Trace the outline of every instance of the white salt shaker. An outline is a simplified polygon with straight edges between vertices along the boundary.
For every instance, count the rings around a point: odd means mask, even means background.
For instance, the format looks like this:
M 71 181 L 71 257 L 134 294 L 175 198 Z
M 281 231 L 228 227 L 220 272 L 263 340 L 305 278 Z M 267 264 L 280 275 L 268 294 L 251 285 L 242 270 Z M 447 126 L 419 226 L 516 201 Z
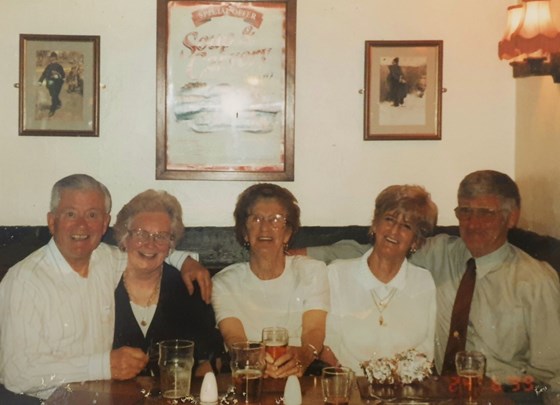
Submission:
M 284 393 L 284 405 L 302 405 L 302 398 L 301 387 L 298 379 L 296 375 L 292 375 L 287 378 Z
M 213 372 L 207 372 L 204 377 L 201 387 L 200 396 L 200 404 L 216 404 L 218 401 L 218 388 L 216 378 Z

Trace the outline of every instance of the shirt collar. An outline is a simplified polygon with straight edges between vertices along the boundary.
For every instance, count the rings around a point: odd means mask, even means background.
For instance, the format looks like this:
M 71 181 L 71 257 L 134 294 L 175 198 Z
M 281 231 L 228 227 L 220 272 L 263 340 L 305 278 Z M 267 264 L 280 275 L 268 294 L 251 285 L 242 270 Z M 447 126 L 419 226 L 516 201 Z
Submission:
M 373 246 L 360 258 L 359 271 L 358 277 L 361 284 L 368 290 L 382 288 L 389 290 L 395 288 L 402 291 L 405 288 L 408 271 L 408 260 L 405 258 L 398 272 L 392 280 L 387 283 L 384 283 L 377 279 L 371 272 L 368 265 L 367 260 L 373 250 Z
M 47 246 L 47 248 L 54 262 L 61 273 L 66 274 L 77 274 L 72 268 L 66 260 L 60 251 L 54 239 L 52 237 Z
M 59 270 L 62 274 L 74 274 L 81 277 L 70 265 L 64 257 L 60 251 L 54 239 L 52 236 L 47 246 L 47 248 L 53 261 L 56 265 Z M 93 265 L 92 264 L 95 260 L 97 255 L 96 253 L 99 246 L 92 253 L 90 259 L 89 266 L 90 271 Z
M 499 266 L 503 263 L 510 252 L 510 244 L 506 241 L 501 247 L 494 251 L 484 256 L 475 259 L 476 267 L 477 278 L 481 278 L 485 276 L 494 269 Z

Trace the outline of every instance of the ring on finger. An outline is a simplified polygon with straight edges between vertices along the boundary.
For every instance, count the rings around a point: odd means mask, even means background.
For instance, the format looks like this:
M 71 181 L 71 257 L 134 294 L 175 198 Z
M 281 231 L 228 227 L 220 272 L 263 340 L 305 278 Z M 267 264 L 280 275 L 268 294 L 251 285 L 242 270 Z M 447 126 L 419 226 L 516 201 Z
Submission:
M 301 362 L 298 360 L 296 360 L 296 366 L 299 370 L 300 369 L 303 367 Z

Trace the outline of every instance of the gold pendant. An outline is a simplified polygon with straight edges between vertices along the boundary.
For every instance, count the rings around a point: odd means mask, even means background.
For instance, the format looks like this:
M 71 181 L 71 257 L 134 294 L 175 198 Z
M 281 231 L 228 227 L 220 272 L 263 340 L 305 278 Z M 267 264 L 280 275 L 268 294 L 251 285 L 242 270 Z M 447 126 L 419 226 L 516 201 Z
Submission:
M 380 326 L 384 326 L 384 319 L 382 315 L 380 315 L 379 318 L 379 324 Z
M 143 320 L 140 322 L 141 326 L 145 327 L 147 324 L 148 323 L 144 320 Z

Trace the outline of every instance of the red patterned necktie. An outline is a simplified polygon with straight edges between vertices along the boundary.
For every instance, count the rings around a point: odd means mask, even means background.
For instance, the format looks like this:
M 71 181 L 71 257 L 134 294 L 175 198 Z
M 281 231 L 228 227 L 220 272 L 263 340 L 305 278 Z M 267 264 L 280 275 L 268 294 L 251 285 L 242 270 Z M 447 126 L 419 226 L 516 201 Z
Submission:
M 451 318 L 449 334 L 441 375 L 451 375 L 456 374 L 455 358 L 455 354 L 459 351 L 465 350 L 467 330 L 471 303 L 476 280 L 476 261 L 472 258 L 467 261 L 466 270 L 462 278 L 458 289 L 456 295 Z

